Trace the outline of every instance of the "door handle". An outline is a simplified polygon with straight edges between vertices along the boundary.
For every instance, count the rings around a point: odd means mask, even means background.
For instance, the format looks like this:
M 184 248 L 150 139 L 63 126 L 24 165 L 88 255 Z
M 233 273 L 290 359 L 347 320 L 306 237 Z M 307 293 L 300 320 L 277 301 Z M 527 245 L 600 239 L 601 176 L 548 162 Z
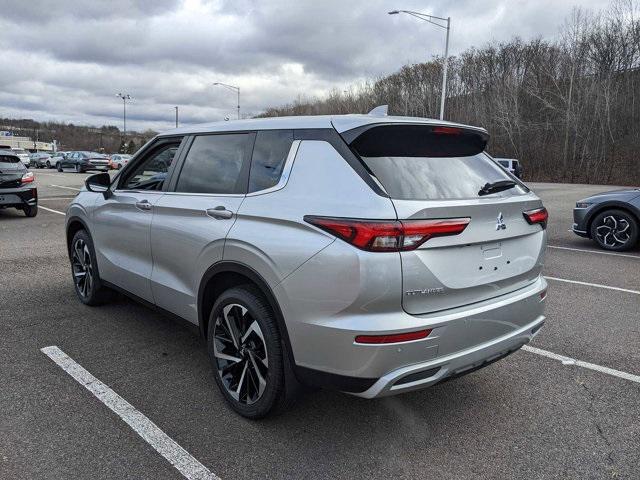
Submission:
M 147 200 L 141 200 L 143 201 L 136 202 L 135 205 L 138 209 L 147 211 L 150 210 L 151 210 L 152 206 Z
M 218 207 L 207 209 L 206 211 L 207 215 L 214 218 L 219 219 L 231 219 L 233 216 L 233 212 L 228 210 L 223 206 L 216 206 Z

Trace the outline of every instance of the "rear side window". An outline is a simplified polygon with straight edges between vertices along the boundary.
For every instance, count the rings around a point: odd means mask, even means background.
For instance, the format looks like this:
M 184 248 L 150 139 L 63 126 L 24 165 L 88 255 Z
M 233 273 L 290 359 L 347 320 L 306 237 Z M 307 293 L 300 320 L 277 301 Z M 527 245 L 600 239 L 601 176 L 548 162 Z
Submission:
M 502 160 L 498 160 L 498 163 L 502 166 L 506 168 L 510 167 L 509 166 L 509 162 L 507 161 Z
M 358 153 L 372 173 L 381 183 L 391 198 L 402 200 L 437 200 L 475 198 L 479 196 L 479 192 L 485 184 L 503 180 L 513 180 L 510 176 L 483 152 L 487 139 L 482 133 L 451 127 L 438 127 L 409 125 L 377 127 L 367 131 L 353 141 L 351 146 Z M 500 193 L 504 195 L 518 195 L 527 192 L 520 185 Z
M 226 194 L 245 193 L 246 177 L 243 173 L 244 166 L 249 165 L 247 161 L 251 152 L 254 134 L 234 134 L 204 135 L 195 137 L 192 145 L 185 159 L 176 187 L 176 192 L 197 193 Z
M 254 192 L 267 189 L 274 186 L 279 182 L 284 166 L 287 157 L 293 141 L 293 130 L 266 130 L 257 132 L 256 140 L 253 151 L 249 181 L 249 192 Z

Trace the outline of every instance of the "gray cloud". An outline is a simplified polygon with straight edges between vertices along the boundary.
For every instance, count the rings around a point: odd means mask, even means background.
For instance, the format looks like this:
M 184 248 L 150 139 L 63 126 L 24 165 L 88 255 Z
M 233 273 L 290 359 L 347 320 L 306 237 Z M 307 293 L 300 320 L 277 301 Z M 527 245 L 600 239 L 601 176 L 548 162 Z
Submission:
M 180 105 L 182 121 L 191 122 L 217 120 L 233 114 L 235 101 L 232 93 L 211 85 L 215 80 L 241 85 L 243 111 L 256 113 L 269 106 L 289 102 L 299 95 L 311 96 L 394 71 L 405 63 L 422 61 L 443 53 L 444 39 L 443 31 L 405 15 L 387 16 L 390 8 L 406 8 L 453 18 L 451 43 L 453 54 L 472 46 L 481 46 L 491 40 L 506 40 L 516 35 L 526 38 L 552 37 L 575 3 L 550 0 L 460 0 L 455 2 L 407 0 L 401 2 L 377 0 L 340 1 L 228 0 L 116 0 L 108 1 L 0 0 L 0 46 L 5 64 L 12 66 L 0 75 L 0 115 L 101 124 L 120 124 L 121 104 L 113 94 L 123 90 L 135 97 L 128 110 L 132 128 L 169 128 L 173 121 L 173 105 Z M 600 8 L 602 3 L 596 0 L 575 0 L 585 8 Z

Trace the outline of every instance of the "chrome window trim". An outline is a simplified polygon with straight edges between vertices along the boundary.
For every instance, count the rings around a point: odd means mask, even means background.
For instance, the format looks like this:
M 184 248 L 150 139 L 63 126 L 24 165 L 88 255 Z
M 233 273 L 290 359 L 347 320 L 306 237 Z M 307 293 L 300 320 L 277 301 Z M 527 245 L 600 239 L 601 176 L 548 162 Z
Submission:
M 182 192 L 169 191 L 165 192 L 161 192 L 166 195 L 189 196 L 194 196 L 217 197 L 236 197 L 241 198 L 245 197 L 245 194 L 232 194 L 210 193 L 204 193 L 200 192 L 196 193 Z
M 288 154 L 279 180 L 277 184 L 271 187 L 246 194 L 247 197 L 251 197 L 274 192 L 283 189 L 288 182 L 290 175 L 301 140 L 294 140 L 291 146 Z

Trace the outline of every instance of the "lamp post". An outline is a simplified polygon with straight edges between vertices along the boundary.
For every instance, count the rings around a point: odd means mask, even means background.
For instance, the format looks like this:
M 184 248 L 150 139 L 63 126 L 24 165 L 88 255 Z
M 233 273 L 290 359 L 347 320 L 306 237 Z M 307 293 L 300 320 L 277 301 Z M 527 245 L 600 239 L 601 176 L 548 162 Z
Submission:
M 178 106 L 175 106 L 175 127 L 178 128 Z
M 240 119 L 240 87 L 227 84 L 219 82 L 215 82 L 212 86 L 221 86 L 233 91 L 237 92 L 237 118 Z
M 126 142 L 126 101 L 132 99 L 132 98 L 129 94 L 117 93 L 116 96 L 120 97 L 123 101 L 123 138 Z
M 446 30 L 445 58 L 444 59 L 443 74 L 442 87 L 440 111 L 440 119 L 444 120 L 444 113 L 447 81 L 448 65 L 448 57 L 449 39 L 451 19 L 450 17 L 445 18 L 424 14 L 417 12 L 405 10 L 394 10 L 387 13 L 391 15 L 403 13 L 410 15 L 444 29 Z M 446 21 L 446 25 L 442 23 Z

